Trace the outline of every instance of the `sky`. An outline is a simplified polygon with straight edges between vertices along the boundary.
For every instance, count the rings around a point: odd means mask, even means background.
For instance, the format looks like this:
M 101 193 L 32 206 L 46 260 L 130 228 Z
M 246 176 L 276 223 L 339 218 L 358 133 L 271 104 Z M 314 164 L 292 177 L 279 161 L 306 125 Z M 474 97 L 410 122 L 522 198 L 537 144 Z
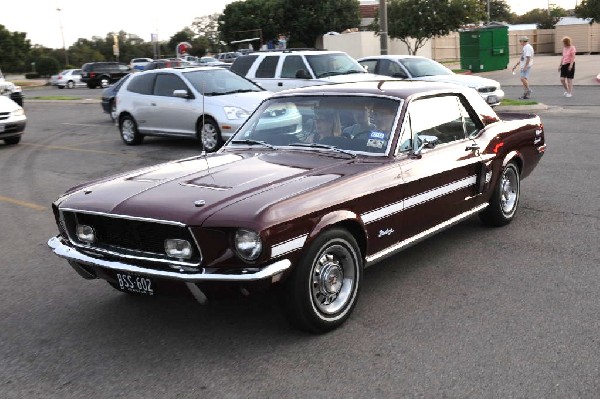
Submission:
M 150 1 L 104 0 L 97 2 L 88 2 L 80 0 L 0 0 L 0 24 L 10 31 L 26 32 L 31 44 L 37 44 L 52 48 L 63 48 L 63 41 L 67 48 L 80 38 L 90 39 L 94 36 L 105 37 L 108 32 L 124 31 L 130 34 L 135 34 L 146 41 L 151 41 L 151 33 L 157 33 L 159 41 L 166 40 L 184 28 L 191 25 L 195 18 L 222 12 L 227 4 L 235 0 L 171 0 L 164 3 L 158 0 Z M 574 8 L 581 0 L 506 0 L 514 13 L 521 14 L 535 8 L 546 9 L 549 4 L 568 9 Z

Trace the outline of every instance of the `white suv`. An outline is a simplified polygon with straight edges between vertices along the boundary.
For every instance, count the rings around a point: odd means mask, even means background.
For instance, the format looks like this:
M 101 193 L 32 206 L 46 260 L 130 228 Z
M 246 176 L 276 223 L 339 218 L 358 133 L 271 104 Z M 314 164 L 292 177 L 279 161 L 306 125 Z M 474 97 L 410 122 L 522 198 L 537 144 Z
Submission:
M 388 80 L 393 78 L 370 74 L 355 60 L 346 53 L 338 51 L 300 50 L 282 50 L 278 51 L 257 52 L 237 57 L 231 67 L 232 71 L 257 83 L 266 89 L 275 92 L 291 88 L 318 85 L 383 79 Z
M 194 67 L 192 68 L 170 68 L 151 70 L 135 73 L 119 90 L 116 99 L 117 106 L 116 113 L 122 140 L 128 145 L 140 144 L 145 136 L 169 136 L 198 138 L 206 152 L 214 152 L 234 133 L 261 102 L 271 94 L 248 80 L 226 69 L 218 67 Z M 281 115 L 280 118 L 291 118 L 293 124 L 300 124 L 301 115 Z

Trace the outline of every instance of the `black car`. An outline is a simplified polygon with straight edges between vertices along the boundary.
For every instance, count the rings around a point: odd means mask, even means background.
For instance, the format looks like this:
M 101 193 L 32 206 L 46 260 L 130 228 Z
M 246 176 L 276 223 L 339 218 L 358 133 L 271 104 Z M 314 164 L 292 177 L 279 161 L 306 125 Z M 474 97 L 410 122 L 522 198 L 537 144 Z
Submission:
M 115 99 L 117 94 L 119 90 L 123 84 L 132 74 L 131 73 L 126 75 L 117 82 L 115 84 L 111 85 L 103 90 L 102 97 L 101 105 L 104 112 L 109 114 L 113 122 L 117 121 L 116 120 L 116 104 Z
M 99 86 L 104 88 L 109 86 L 112 83 L 116 82 L 124 76 L 131 72 L 131 68 L 126 64 L 115 62 L 94 62 L 90 63 L 87 63 L 82 66 L 82 74 L 81 81 L 87 84 L 88 88 L 92 89 Z

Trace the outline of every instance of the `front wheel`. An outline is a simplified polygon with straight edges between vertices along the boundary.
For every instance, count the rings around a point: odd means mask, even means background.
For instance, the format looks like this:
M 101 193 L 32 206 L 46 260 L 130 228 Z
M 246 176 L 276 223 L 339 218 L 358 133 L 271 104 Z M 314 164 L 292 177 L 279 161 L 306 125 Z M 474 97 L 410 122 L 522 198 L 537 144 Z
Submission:
M 221 136 L 220 130 L 215 120 L 209 117 L 201 117 L 198 123 L 197 132 L 198 137 L 203 147 L 206 152 L 213 152 L 219 149 L 223 142 Z
M 74 82 L 72 81 L 68 81 L 66 85 L 67 90 L 68 89 L 72 89 L 74 86 Z
M 322 333 L 335 329 L 346 321 L 350 315 L 357 301 L 363 270 L 362 256 L 355 239 L 348 231 L 338 228 L 333 228 L 322 233 L 310 246 L 290 276 L 283 288 L 283 301 L 285 313 L 291 324 L 300 329 L 315 333 Z
M 483 211 L 479 215 L 482 222 L 487 225 L 498 227 L 503 226 L 511 222 L 517 210 L 520 197 L 520 177 L 519 170 L 515 162 L 509 162 L 504 168 L 496 186 L 488 207 Z
M 123 141 L 126 145 L 136 145 L 140 144 L 143 140 L 143 136 L 139 132 L 135 120 L 129 115 L 124 115 L 121 120 L 119 126 L 121 137 Z

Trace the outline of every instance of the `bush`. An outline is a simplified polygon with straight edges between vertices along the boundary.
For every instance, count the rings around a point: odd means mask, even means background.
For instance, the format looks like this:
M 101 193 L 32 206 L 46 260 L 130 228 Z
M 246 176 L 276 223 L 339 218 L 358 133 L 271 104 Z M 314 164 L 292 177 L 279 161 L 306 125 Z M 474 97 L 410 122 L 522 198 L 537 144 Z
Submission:
M 39 73 L 29 72 L 31 73 L 26 73 L 25 76 L 26 79 L 36 79 L 40 78 L 40 74 Z
M 41 56 L 36 61 L 36 70 L 40 76 L 50 77 L 51 75 L 56 74 L 60 71 L 60 65 L 58 61 L 54 58 L 45 56 Z

